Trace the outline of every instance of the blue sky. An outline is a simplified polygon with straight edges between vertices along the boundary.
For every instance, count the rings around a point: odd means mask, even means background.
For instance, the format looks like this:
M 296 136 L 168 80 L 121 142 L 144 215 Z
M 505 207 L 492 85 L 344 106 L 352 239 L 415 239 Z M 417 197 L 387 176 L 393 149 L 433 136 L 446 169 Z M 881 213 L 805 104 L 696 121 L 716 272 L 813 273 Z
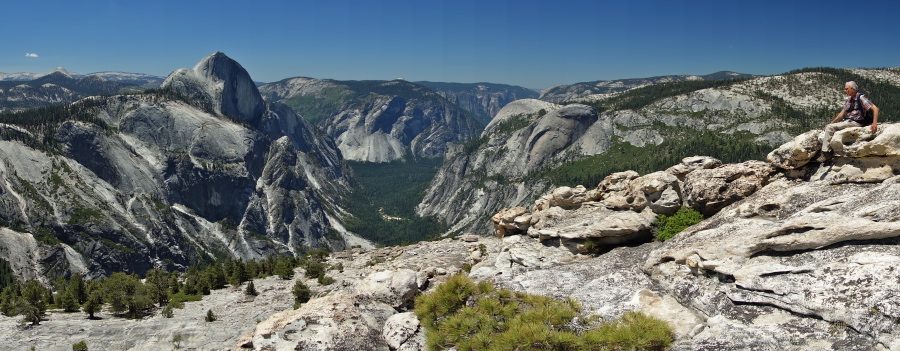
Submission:
M 351 80 L 398 78 L 450 82 L 495 82 L 537 88 L 587 81 L 645 77 L 674 74 L 707 74 L 723 70 L 768 75 L 804 67 L 900 67 L 900 1 L 640 1 L 535 1 L 531 0 L 377 1 L 191 1 L 69 1 L 15 0 L 0 4 L 0 72 L 49 72 L 59 65 L 73 72 L 121 71 L 165 76 L 179 68 L 189 68 L 202 58 L 219 50 L 241 63 L 256 81 L 270 82 L 297 76 Z

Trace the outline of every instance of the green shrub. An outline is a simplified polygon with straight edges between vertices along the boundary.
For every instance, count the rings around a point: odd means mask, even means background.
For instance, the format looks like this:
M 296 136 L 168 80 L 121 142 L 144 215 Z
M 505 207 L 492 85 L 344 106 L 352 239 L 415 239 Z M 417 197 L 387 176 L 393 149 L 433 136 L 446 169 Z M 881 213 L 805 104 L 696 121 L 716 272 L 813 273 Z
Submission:
M 415 312 L 426 329 L 427 347 L 432 350 L 454 348 L 461 351 L 474 350 L 662 350 L 672 342 L 672 329 L 664 322 L 637 312 L 629 312 L 619 320 L 582 333 L 578 332 L 573 326 L 585 323 L 586 319 L 577 312 L 582 308 L 575 300 L 560 301 L 548 297 L 495 289 L 492 283 L 484 282 L 474 283 L 464 274 L 453 275 L 431 293 L 421 295 L 416 299 Z
M 217 316 L 209 309 L 205 317 L 205 321 L 208 322 L 213 322 L 217 320 Z
M 171 296 L 168 304 L 176 308 L 183 308 L 183 302 L 199 301 L 203 300 L 202 299 L 202 295 L 187 294 L 183 292 L 181 292 L 171 295 Z
M 683 230 L 691 226 L 700 222 L 704 219 L 703 215 L 699 212 L 693 209 L 685 207 L 681 207 L 674 215 L 670 216 L 661 215 L 653 222 L 657 229 L 656 239 L 663 241 L 670 239 Z
M 670 346 L 672 339 L 672 332 L 670 328 L 665 322 L 635 311 L 629 311 L 615 322 L 602 325 L 599 329 L 586 331 L 583 335 L 586 347 L 590 349 L 629 350 L 664 350 Z
M 325 286 L 333 284 L 336 280 L 333 278 L 322 274 L 318 276 L 317 280 L 320 285 Z
M 88 347 L 85 341 L 80 341 L 78 342 L 73 344 L 72 346 L 72 350 L 75 351 L 87 351 L 88 349 Z
M 174 317 L 174 312 L 173 305 L 169 304 L 161 310 L 161 315 L 166 318 L 170 318 Z
M 303 282 L 299 280 L 295 282 L 295 283 L 292 289 L 292 293 L 295 298 L 294 309 L 298 309 L 300 305 L 309 301 L 311 297 L 311 292 L 308 286 L 303 283 Z

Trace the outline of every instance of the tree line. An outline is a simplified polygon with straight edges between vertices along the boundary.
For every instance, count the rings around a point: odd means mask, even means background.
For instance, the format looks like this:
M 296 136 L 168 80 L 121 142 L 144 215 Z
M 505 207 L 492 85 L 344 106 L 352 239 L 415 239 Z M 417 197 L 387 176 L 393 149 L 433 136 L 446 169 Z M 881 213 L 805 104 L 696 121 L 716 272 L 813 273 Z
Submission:
M 185 272 L 150 269 L 143 278 L 133 273 L 116 272 L 106 277 L 90 280 L 77 273 L 67 278 L 59 277 L 49 287 L 34 279 L 20 282 L 6 278 L 7 284 L 0 293 L 0 313 L 9 316 L 22 315 L 23 322 L 39 325 L 49 309 L 61 309 L 65 312 L 83 311 L 89 319 L 95 319 L 95 314 L 105 310 L 117 316 L 127 318 L 139 318 L 150 314 L 158 308 L 164 317 L 173 317 L 175 308 L 182 308 L 185 301 L 198 301 L 213 290 L 248 283 L 245 290 L 246 295 L 257 295 L 251 280 L 276 275 L 285 280 L 293 279 L 295 267 L 303 267 L 307 277 L 316 278 L 324 286 L 335 281 L 326 275 L 327 270 L 341 267 L 328 267 L 324 262 L 329 251 L 321 249 L 308 251 L 302 258 L 283 255 L 257 260 L 228 259 L 220 263 L 199 264 L 190 266 Z M 309 289 L 299 280 L 294 288 L 303 300 L 299 304 L 309 299 Z M 0 274 L 2 270 L 4 260 L 0 261 Z

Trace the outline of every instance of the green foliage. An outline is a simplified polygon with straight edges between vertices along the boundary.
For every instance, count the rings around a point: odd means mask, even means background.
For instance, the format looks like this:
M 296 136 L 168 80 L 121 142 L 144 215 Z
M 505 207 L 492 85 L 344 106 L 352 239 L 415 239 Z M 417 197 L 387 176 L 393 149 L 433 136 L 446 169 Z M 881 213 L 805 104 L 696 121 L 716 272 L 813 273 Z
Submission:
M 85 341 L 82 340 L 72 345 L 72 350 L 75 351 L 88 351 L 88 347 Z
M 333 278 L 323 274 L 317 277 L 317 281 L 320 285 L 325 286 L 333 284 L 336 280 Z
M 14 275 L 11 267 L 8 261 L 0 257 L 0 291 L 1 291 L 8 286 L 15 284 L 17 281 Z
M 95 223 L 103 218 L 103 214 L 99 211 L 79 206 L 73 209 L 67 224 L 74 225 L 85 225 Z
M 174 317 L 174 308 L 172 304 L 168 304 L 167 306 L 162 309 L 160 313 L 163 317 L 167 318 L 171 318 Z
M 279 276 L 281 279 L 288 280 L 292 279 L 294 274 L 294 269 L 295 267 L 290 260 L 280 259 L 282 260 L 278 260 L 275 266 L 275 274 Z
M 184 339 L 183 335 L 179 334 L 177 334 L 173 337 L 172 342 L 173 344 L 175 349 L 180 349 L 184 340 Z
M 704 220 L 704 216 L 699 212 L 691 208 L 683 207 L 671 216 L 661 215 L 654 221 L 654 225 L 656 228 L 656 238 L 661 241 L 665 241 L 670 239 L 683 230 Z
M 209 309 L 206 314 L 205 319 L 206 322 L 213 322 L 217 320 L 217 316 Z
M 89 319 L 94 319 L 94 314 L 102 308 L 103 302 L 103 293 L 101 285 L 99 281 L 91 281 L 86 284 L 85 301 L 81 305 L 82 310 L 87 313 Z
M 202 300 L 202 295 L 194 294 L 187 294 L 183 292 L 181 292 L 171 295 L 170 300 L 168 304 L 176 307 L 177 308 L 182 308 L 184 302 L 193 302 Z
M 33 325 L 39 325 L 49 305 L 53 303 L 53 299 L 52 290 L 45 287 L 37 280 L 32 279 L 27 281 L 23 284 L 15 284 L 7 286 L 0 294 L 0 311 L 9 316 L 23 315 L 23 322 L 29 322 Z
M 229 284 L 233 286 L 237 286 L 250 279 L 250 275 L 247 271 L 246 266 L 241 258 L 237 260 L 226 260 L 224 267 L 224 271 L 228 279 Z
M 447 227 L 432 217 L 420 217 L 415 214 L 415 206 L 423 199 L 426 189 L 441 164 L 442 160 L 419 158 L 382 163 L 348 162 L 356 176 L 357 181 L 350 196 L 344 201 L 344 206 L 353 216 L 344 217 L 347 229 L 375 242 L 386 245 L 394 245 L 418 242 L 432 236 L 442 233 Z
M 305 271 L 304 275 L 308 278 L 316 278 L 320 276 L 324 275 L 325 271 L 326 265 L 314 259 L 308 259 L 303 267 Z
M 103 298 L 109 305 L 110 311 L 114 313 L 124 313 L 125 317 L 138 318 L 148 309 L 154 305 L 154 301 L 150 290 L 141 281 L 136 274 L 128 275 L 122 272 L 117 272 L 104 279 L 102 283 L 103 289 Z
M 621 350 L 666 350 L 672 343 L 672 330 L 665 322 L 635 311 L 628 311 L 620 319 L 612 323 L 607 323 L 595 330 L 589 330 L 583 334 L 584 346 L 588 349 Z
M 309 301 L 311 297 L 311 291 L 308 286 L 303 283 L 303 282 L 299 280 L 295 282 L 292 288 L 292 293 L 294 297 L 295 301 L 294 308 L 298 308 L 300 305 Z
M 147 272 L 144 283 L 146 287 L 149 297 L 157 304 L 161 306 L 167 304 L 169 300 L 169 295 L 171 291 L 169 284 L 170 284 L 169 274 L 165 271 L 160 269 L 152 269 Z
M 490 140 L 489 136 L 484 136 L 479 138 L 471 140 L 463 144 L 463 153 L 467 154 L 471 154 L 477 151 L 487 144 Z
M 252 296 L 257 296 L 258 292 L 256 291 L 255 286 L 252 280 L 250 280 L 247 285 L 245 289 L 245 295 Z
M 80 310 L 80 306 L 78 302 L 73 295 L 71 291 L 66 290 L 57 294 L 58 298 L 57 307 L 63 308 L 64 312 L 76 312 Z
M 582 333 L 574 328 L 574 321 L 582 322 L 586 319 L 579 315 L 580 306 L 573 300 L 561 301 L 542 296 L 514 292 L 504 289 L 495 289 L 492 283 L 484 282 L 475 283 L 462 273 L 450 278 L 430 293 L 421 295 L 416 299 L 415 312 L 426 329 L 427 347 L 431 350 L 454 348 L 460 350 L 662 350 L 669 346 L 672 340 L 672 330 L 666 323 L 636 312 L 629 312 L 619 320 Z

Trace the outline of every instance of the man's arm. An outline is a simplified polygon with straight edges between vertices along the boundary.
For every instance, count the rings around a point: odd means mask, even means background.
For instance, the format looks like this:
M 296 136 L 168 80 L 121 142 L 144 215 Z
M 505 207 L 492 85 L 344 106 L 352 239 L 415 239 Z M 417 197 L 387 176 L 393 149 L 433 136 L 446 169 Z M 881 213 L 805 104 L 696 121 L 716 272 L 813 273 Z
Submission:
M 872 134 L 876 133 L 877 129 L 877 123 L 879 114 L 879 110 L 878 107 L 873 105 L 870 109 L 873 111 L 873 121 L 871 125 L 870 126 L 870 130 Z
M 835 123 L 841 119 L 843 118 L 846 113 L 847 112 L 842 109 L 839 113 L 831 122 L 827 123 L 823 129 L 823 131 L 825 127 L 830 124 Z M 876 111 L 876 115 L 877 117 L 877 113 Z

